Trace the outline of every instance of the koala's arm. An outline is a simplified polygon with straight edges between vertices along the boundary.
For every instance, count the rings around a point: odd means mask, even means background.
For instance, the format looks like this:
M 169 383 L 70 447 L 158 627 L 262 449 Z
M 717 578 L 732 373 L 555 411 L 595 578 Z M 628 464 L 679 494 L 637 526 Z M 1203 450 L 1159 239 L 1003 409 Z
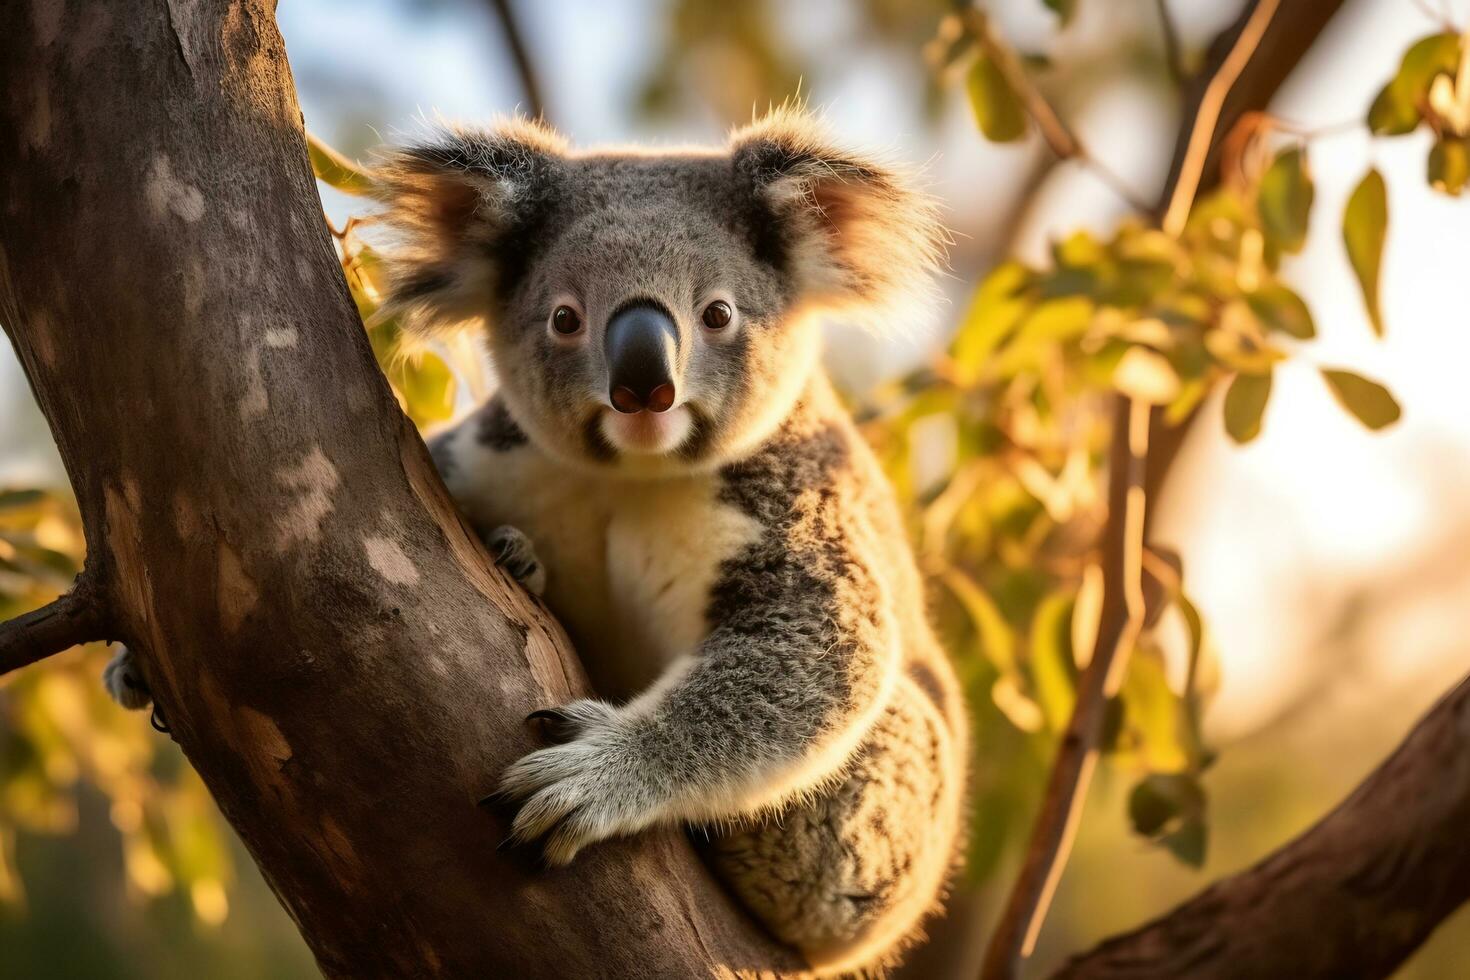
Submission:
M 897 674 L 900 657 L 895 620 L 881 575 L 838 540 L 810 550 L 794 550 L 778 536 L 732 564 L 710 616 L 716 625 L 696 653 L 673 664 L 656 685 L 623 708 L 584 700 L 554 711 L 537 713 L 565 743 L 529 754 L 506 771 L 501 794 L 523 802 L 512 837 L 521 842 L 545 837 L 545 856 L 554 863 L 566 863 L 586 844 L 665 820 L 720 821 L 774 807 L 837 776 L 873 722 Z

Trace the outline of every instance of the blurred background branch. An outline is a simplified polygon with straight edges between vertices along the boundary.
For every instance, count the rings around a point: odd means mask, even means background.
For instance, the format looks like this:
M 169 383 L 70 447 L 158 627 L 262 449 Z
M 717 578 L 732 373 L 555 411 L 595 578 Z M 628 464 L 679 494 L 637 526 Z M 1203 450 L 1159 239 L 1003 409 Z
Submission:
M 489 0 L 499 25 L 524 96 L 524 111 L 532 118 L 550 120 L 538 73 L 526 43 L 513 0 Z

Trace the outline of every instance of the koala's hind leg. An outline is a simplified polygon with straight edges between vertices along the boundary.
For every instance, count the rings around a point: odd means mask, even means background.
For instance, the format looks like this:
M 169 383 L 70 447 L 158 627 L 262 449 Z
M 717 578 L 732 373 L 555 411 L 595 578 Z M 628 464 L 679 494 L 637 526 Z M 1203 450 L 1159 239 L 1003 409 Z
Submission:
M 113 699 L 125 708 L 132 710 L 144 709 L 152 700 L 151 692 L 137 663 L 136 657 L 128 647 L 120 646 L 103 671 L 104 686 Z
M 956 860 L 963 777 L 951 733 L 932 703 L 911 681 L 901 680 L 891 703 L 853 759 L 842 783 L 753 826 L 722 833 L 709 844 L 711 860 L 723 880 L 776 937 L 801 951 L 821 976 L 880 972 L 918 933 L 923 918 L 936 909 L 947 877 Z

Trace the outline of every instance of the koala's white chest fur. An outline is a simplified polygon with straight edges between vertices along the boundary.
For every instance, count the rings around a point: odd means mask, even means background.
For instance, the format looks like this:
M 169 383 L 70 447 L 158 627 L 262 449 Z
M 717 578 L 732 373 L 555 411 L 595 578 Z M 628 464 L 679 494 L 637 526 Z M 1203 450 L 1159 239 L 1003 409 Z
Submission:
M 719 498 L 719 477 L 703 476 L 660 481 L 599 480 L 567 469 L 530 452 L 499 455 L 489 467 L 464 467 L 465 480 L 486 481 L 483 491 L 466 494 L 456 486 L 456 496 L 484 502 L 489 511 L 470 515 L 484 528 L 510 523 L 529 535 L 547 571 L 545 599 L 572 634 L 600 693 L 625 698 L 649 686 L 672 660 L 694 653 L 709 629 L 705 614 L 723 562 L 760 538 L 760 523 Z

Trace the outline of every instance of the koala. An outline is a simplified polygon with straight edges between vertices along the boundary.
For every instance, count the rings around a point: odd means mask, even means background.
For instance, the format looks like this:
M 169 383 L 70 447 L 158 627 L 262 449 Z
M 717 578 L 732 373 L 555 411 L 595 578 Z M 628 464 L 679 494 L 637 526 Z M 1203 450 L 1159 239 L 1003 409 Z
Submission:
M 497 560 L 545 601 L 573 638 L 599 697 L 533 712 L 550 744 L 517 760 L 500 777 L 497 796 L 516 807 L 511 837 L 561 866 L 598 841 L 657 825 L 683 824 L 723 883 L 774 937 L 801 952 L 818 976 L 883 971 L 918 935 L 960 857 L 968 734 L 958 681 L 926 617 L 923 588 L 893 491 L 821 368 L 821 314 L 890 331 L 927 305 L 945 237 L 934 205 L 900 169 L 836 147 L 809 113 L 787 106 L 733 133 L 723 147 L 656 151 L 628 148 L 576 150 L 546 126 L 516 118 L 485 129 L 449 129 L 391 154 L 380 172 L 385 221 L 394 235 L 388 303 L 419 334 L 482 328 L 499 387 L 487 403 L 429 443 L 447 488 Z
M 836 147 L 810 113 L 787 106 L 733 133 L 724 147 L 667 151 L 572 148 L 548 127 L 518 119 L 487 129 L 452 129 L 394 153 L 383 172 L 387 222 L 398 234 L 388 302 L 422 333 L 482 324 L 499 389 L 484 407 L 430 441 L 432 454 L 452 495 L 497 554 L 526 575 L 573 637 L 600 696 L 534 713 L 554 742 L 509 766 L 499 794 L 518 806 L 511 840 L 540 844 L 549 863 L 563 865 L 594 842 L 664 823 L 689 825 L 721 879 L 774 936 L 799 950 L 822 975 L 875 969 L 891 961 L 936 905 L 959 852 L 967 737 L 959 686 L 926 618 L 922 586 L 892 490 L 822 370 L 820 313 L 889 331 L 926 305 L 945 239 L 935 207 L 900 170 Z

